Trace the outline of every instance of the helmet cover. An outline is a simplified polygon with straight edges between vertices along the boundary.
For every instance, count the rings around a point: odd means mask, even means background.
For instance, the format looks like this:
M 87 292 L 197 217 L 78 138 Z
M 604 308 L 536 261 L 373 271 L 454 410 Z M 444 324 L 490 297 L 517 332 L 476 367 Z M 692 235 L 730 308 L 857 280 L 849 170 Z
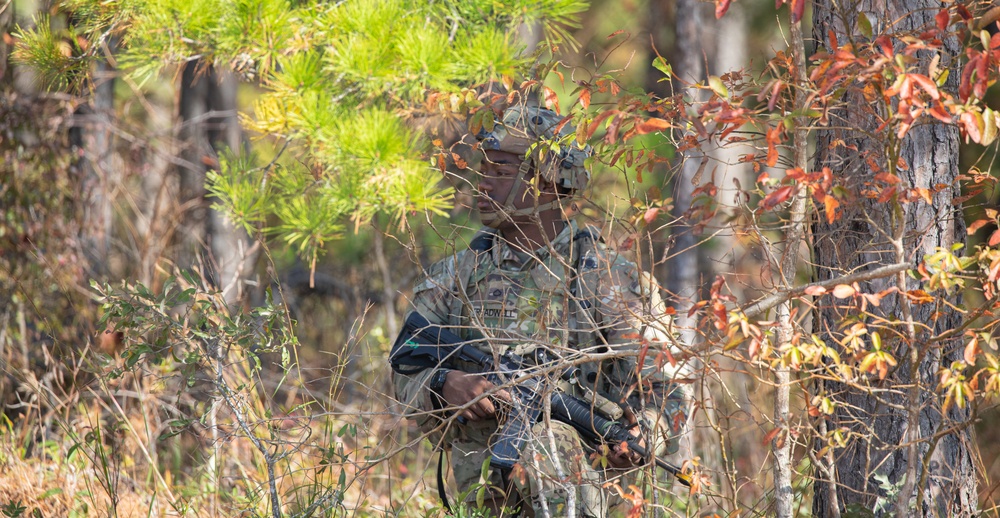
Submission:
M 575 133 L 575 127 L 567 123 L 562 126 L 557 135 L 556 130 L 563 118 L 554 111 L 531 104 L 517 104 L 507 108 L 503 113 L 502 119 L 496 122 L 492 130 L 488 132 L 484 126 L 475 137 L 480 141 L 482 150 L 492 150 L 509 152 L 523 156 L 531 150 L 529 159 L 533 161 L 541 178 L 575 192 L 584 190 L 590 178 L 590 173 L 585 166 L 585 160 L 590 156 L 592 149 L 589 145 L 579 148 L 573 138 L 567 138 Z M 566 139 L 569 143 L 560 143 L 558 152 L 554 152 L 545 142 L 561 141 Z

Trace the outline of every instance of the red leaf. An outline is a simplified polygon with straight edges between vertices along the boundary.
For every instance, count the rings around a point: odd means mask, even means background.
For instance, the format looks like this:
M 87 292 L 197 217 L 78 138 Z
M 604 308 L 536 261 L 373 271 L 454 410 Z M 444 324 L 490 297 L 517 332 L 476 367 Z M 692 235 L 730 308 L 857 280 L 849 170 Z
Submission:
M 885 203 L 892 199 L 892 197 L 897 193 L 897 187 L 889 187 L 891 188 L 884 189 L 881 193 L 878 199 L 878 203 Z
M 974 142 L 979 143 L 981 140 L 981 134 L 977 118 L 973 112 L 964 112 L 960 119 L 968 135 Z
M 635 128 L 637 133 L 641 135 L 669 129 L 671 126 L 669 122 L 660 118 L 650 118 L 637 124 Z
M 940 10 L 935 17 L 938 29 L 941 31 L 945 31 L 950 23 L 950 14 L 946 8 Z
M 990 238 L 988 242 L 988 246 L 995 246 L 1000 243 L 1000 229 L 994 231 Z
M 934 100 L 940 100 L 940 94 L 936 85 L 936 84 L 927 77 L 921 74 L 908 74 L 908 77 L 914 81 Z
M 715 15 L 717 19 L 721 19 L 725 14 L 730 6 L 731 0 L 716 0 Z
M 760 205 L 765 210 L 769 210 L 782 203 L 788 199 L 792 194 L 794 190 L 794 186 L 790 185 L 786 185 L 767 195 L 762 201 Z
M 797 24 L 802 18 L 804 13 L 805 5 L 806 4 L 805 0 L 791 0 L 792 22 Z
M 875 39 L 875 43 L 877 44 L 884 55 L 889 58 L 892 58 L 894 54 L 893 46 L 891 40 L 887 35 L 881 35 Z
M 644 215 L 644 220 L 647 225 L 652 224 L 661 209 L 660 207 L 652 207 L 647 209 Z

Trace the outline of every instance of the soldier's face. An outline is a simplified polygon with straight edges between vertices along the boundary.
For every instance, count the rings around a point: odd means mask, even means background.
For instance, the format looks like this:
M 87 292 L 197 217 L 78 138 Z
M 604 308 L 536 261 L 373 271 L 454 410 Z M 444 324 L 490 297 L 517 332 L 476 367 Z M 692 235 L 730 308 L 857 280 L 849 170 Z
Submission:
M 487 150 L 482 164 L 480 174 L 477 201 L 477 207 L 484 221 L 500 216 L 504 212 L 521 205 L 518 201 L 523 201 L 524 182 L 517 181 L 522 158 L 514 153 L 499 151 Z M 504 207 L 514 189 L 521 191 L 515 194 L 510 203 L 516 207 Z

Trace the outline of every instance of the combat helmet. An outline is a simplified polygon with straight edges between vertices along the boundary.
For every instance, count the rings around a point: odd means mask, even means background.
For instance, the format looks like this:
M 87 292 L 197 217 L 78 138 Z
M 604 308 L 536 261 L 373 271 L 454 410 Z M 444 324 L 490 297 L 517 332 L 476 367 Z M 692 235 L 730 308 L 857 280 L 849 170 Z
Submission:
M 496 122 L 492 130 L 488 132 L 484 126 L 476 136 L 483 150 L 505 151 L 524 156 L 531 151 L 523 166 L 526 169 L 534 166 L 542 178 L 574 192 L 582 191 L 590 180 L 590 172 L 586 169 L 585 162 L 592 152 L 590 145 L 580 148 L 571 136 L 576 132 L 575 127 L 569 123 L 559 126 L 564 117 L 551 110 L 530 102 L 510 106 L 505 109 L 501 119 Z M 549 146 L 536 144 L 559 141 L 559 152 L 554 152 Z
M 491 130 L 481 129 L 476 136 L 482 151 L 494 150 L 507 152 L 524 157 L 513 186 L 499 211 L 480 213 L 482 223 L 495 229 L 505 220 L 513 216 L 523 216 L 561 207 L 560 200 L 520 209 L 516 208 L 514 202 L 521 183 L 525 182 L 533 167 L 537 176 L 574 193 L 584 190 L 590 178 L 590 172 L 586 169 L 585 162 L 592 152 L 590 146 L 579 147 L 572 136 L 576 129 L 568 123 L 560 125 L 563 118 L 553 111 L 529 102 L 508 106 Z M 557 144 L 557 150 L 549 144 Z

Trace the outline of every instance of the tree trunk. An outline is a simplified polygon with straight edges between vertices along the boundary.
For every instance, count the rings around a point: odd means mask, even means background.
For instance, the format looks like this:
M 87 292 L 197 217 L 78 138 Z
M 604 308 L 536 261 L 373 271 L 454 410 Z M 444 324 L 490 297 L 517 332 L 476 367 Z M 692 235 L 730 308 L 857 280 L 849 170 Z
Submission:
M 699 299 L 698 239 L 691 226 L 685 224 L 687 214 L 691 207 L 697 172 L 702 165 L 704 150 L 692 149 L 683 154 L 679 171 L 673 180 L 672 190 L 674 202 L 672 215 L 679 223 L 671 228 L 671 253 L 674 257 L 667 264 L 666 289 L 677 297 L 677 321 L 681 331 L 682 343 L 694 344 L 696 339 L 695 320 L 688 316 L 688 308 Z M 702 3 L 694 0 L 678 0 L 676 6 L 676 52 L 679 57 L 677 74 L 686 85 L 705 81 L 704 51 L 701 42 L 701 28 L 703 21 L 701 10 Z M 691 87 L 684 96 L 697 105 L 702 99 L 701 90 Z
M 10 86 L 13 81 L 12 69 L 9 62 L 10 54 L 13 48 L 13 45 L 7 43 L 6 35 L 10 33 L 14 26 L 14 18 L 15 6 L 13 0 L 0 5 L 0 89 Z
M 836 516 L 831 497 L 835 493 L 840 512 L 852 507 L 871 510 L 878 516 L 972 516 L 977 506 L 976 485 L 968 411 L 955 408 L 944 414 L 936 391 L 938 370 L 960 358 L 962 348 L 955 342 L 935 342 L 930 338 L 959 324 L 960 316 L 947 307 L 935 308 L 933 304 L 914 305 L 892 294 L 868 312 L 900 323 L 882 328 L 883 345 L 900 363 L 883 382 L 861 374 L 855 384 L 827 382 L 817 388 L 837 403 L 835 414 L 819 426 L 847 432 L 847 447 L 835 449 L 833 479 L 816 482 L 813 512 L 818 517 Z M 960 193 L 957 185 L 959 129 L 930 120 L 912 127 L 899 148 L 900 168 L 886 139 L 871 139 L 879 125 L 861 91 L 849 88 L 841 106 L 831 112 L 829 128 L 818 133 L 816 169 L 829 166 L 858 199 L 847 206 L 842 218 L 831 225 L 824 221 L 814 224 L 816 274 L 819 280 L 833 279 L 848 271 L 862 272 L 899 261 L 915 265 L 937 248 L 965 242 L 965 227 L 961 210 L 952 203 Z M 814 38 L 829 47 L 828 32 L 833 30 L 840 43 L 865 40 L 856 26 L 859 10 L 865 12 L 877 34 L 885 26 L 903 32 L 932 26 L 941 3 L 931 0 L 865 0 L 848 12 L 837 12 L 838 2 L 822 0 L 815 6 Z M 872 162 L 902 178 L 902 188 L 933 188 L 940 184 L 951 186 L 933 194 L 933 202 L 883 203 L 858 195 L 856 187 L 873 179 Z M 842 310 L 832 304 L 819 308 L 816 329 L 830 345 L 845 326 Z M 861 292 L 874 293 L 890 288 L 916 289 L 916 282 L 902 276 L 861 283 Z M 952 67 L 946 89 L 954 91 L 960 72 L 956 69 L 957 43 L 946 40 L 942 66 Z M 876 318 L 865 319 L 875 330 Z
M 238 122 L 236 100 L 237 82 L 231 74 L 218 74 L 210 67 L 192 62 L 184 67 L 179 103 L 181 155 L 186 164 L 179 169 L 179 198 L 183 212 L 179 261 L 179 265 L 186 268 L 203 263 L 209 279 L 221 290 L 227 303 L 232 307 L 244 299 L 244 277 L 252 267 L 256 257 L 246 232 L 233 226 L 223 214 L 210 208 L 210 201 L 206 199 L 206 173 L 210 167 L 218 167 L 218 154 L 225 148 L 238 155 L 246 152 L 243 134 Z M 202 252 L 208 252 L 207 260 L 201 261 Z
M 97 60 L 91 86 L 92 96 L 91 102 L 80 107 L 75 114 L 75 121 L 83 154 L 81 162 L 83 211 L 80 240 L 87 263 L 89 277 L 100 279 L 110 275 L 110 257 L 114 212 L 114 199 L 121 186 L 121 173 L 113 159 L 112 123 L 114 116 L 114 105 L 115 71 L 107 58 L 103 57 Z M 115 45 L 113 38 L 109 45 L 109 52 Z

